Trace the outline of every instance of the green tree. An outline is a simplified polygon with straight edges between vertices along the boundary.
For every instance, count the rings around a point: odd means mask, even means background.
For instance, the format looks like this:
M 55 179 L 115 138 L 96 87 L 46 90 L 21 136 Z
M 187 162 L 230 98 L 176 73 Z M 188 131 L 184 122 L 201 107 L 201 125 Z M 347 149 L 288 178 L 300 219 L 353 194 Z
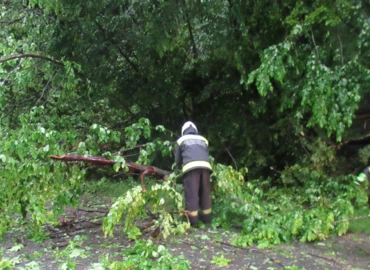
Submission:
M 0 200 L 3 209 L 14 208 L 23 213 L 33 205 L 43 185 L 48 182 L 50 197 L 70 204 L 80 192 L 85 171 L 74 167 L 69 170 L 61 165 L 54 165 L 47 155 L 71 152 L 109 156 L 120 150 L 148 142 L 149 136 L 145 118 L 150 119 L 152 126 L 164 125 L 169 132 L 153 131 L 154 141 L 139 160 L 148 163 L 155 157 L 164 167 L 171 168 L 172 158 L 155 156 L 163 141 L 174 140 L 172 133 L 179 135 L 179 129 L 184 120 L 192 119 L 211 143 L 211 153 L 217 162 L 249 168 L 248 180 L 257 178 L 268 179 L 274 185 L 292 186 L 304 183 L 306 179 L 331 179 L 359 168 L 358 160 L 351 163 L 344 159 L 340 150 L 347 140 L 362 136 L 367 131 L 355 117 L 356 110 L 365 104 L 369 94 L 369 17 L 370 7 L 367 1 L 292 1 L 263 1 L 129 0 L 74 1 L 64 0 L 4 0 L 0 8 L 0 133 L 3 139 L 0 144 L 1 177 L 5 195 Z M 73 181 L 64 188 L 59 189 L 66 176 Z M 48 180 L 54 175 L 59 180 L 55 183 Z M 64 197 L 62 192 L 72 192 Z M 368 155 L 363 151 L 364 161 Z

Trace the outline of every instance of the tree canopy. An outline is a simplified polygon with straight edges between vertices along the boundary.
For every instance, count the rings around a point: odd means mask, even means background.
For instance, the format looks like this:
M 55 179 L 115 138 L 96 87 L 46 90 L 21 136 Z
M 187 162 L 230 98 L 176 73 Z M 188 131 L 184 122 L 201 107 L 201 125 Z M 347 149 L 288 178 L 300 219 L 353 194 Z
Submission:
M 85 172 L 77 169 L 67 170 L 64 164 L 54 165 L 47 157 L 68 152 L 113 156 L 123 150 L 146 144 L 140 151 L 139 161 L 147 164 L 153 162 L 166 170 L 172 167 L 171 144 L 180 134 L 180 128 L 184 121 L 191 120 L 195 122 L 199 130 L 210 142 L 210 151 L 215 161 L 237 168 L 248 167 L 247 180 L 265 179 L 277 186 L 301 185 L 308 179 L 337 177 L 357 172 L 367 163 L 370 152 L 365 146 L 357 155 L 358 148 L 366 145 L 367 134 L 366 117 L 370 85 L 370 6 L 367 1 L 349 0 L 328 1 L 258 0 L 249 1 L 229 0 L 222 1 L 194 0 L 169 1 L 159 0 L 3 0 L 0 9 L 0 134 L 3 138 L 0 143 L 1 184 L 4 188 L 4 196 L 0 196 L 0 208 L 9 205 L 9 198 L 17 197 L 21 203 L 14 203 L 15 208 L 29 207 L 30 202 L 51 186 L 59 191 L 32 205 L 40 207 L 54 196 L 62 204 L 68 203 L 74 196 L 70 190 L 80 190 Z M 26 193 L 18 184 L 29 187 L 35 194 Z M 156 138 L 148 144 L 148 138 Z M 160 149 L 165 156 L 157 154 Z

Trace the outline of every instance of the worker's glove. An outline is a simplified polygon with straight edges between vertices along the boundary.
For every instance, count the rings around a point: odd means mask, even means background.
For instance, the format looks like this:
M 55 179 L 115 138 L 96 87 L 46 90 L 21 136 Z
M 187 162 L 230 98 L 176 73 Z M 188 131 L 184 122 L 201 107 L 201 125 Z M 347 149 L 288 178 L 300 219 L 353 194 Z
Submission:
M 355 182 L 358 186 L 359 185 L 363 182 L 367 180 L 367 177 L 365 173 L 360 173 L 357 177 Z

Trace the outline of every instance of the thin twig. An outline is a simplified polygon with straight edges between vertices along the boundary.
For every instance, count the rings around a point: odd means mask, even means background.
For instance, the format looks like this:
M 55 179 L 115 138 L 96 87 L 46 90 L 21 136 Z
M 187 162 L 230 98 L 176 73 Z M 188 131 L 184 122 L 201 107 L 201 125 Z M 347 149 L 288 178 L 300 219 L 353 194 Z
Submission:
M 256 251 L 257 249 L 245 247 L 242 247 L 231 244 L 230 243 L 218 240 L 214 240 L 211 242 L 216 243 L 217 243 L 231 247 L 240 249 L 245 250 L 252 251 Z
M 7 104 L 2 110 L 2 112 L 5 112 L 5 108 L 8 107 L 15 107 L 11 110 L 5 115 L 1 118 L 0 119 L 1 120 L 5 118 L 9 115 L 12 114 L 15 109 L 19 107 L 19 105 L 21 105 L 27 102 L 37 98 L 36 96 L 32 97 L 23 101 L 18 104 L 12 105 Z
M 110 188 L 110 186 L 109 186 L 105 188 L 100 190 L 100 192 L 98 192 L 89 198 L 84 201 L 83 204 L 84 205 L 86 205 L 89 206 L 89 207 L 93 204 L 90 204 L 88 205 L 88 201 L 89 202 L 93 199 L 97 197 L 102 194 Z
M 84 212 L 90 212 L 105 213 L 105 214 L 108 213 L 110 212 L 107 210 L 103 210 L 95 209 L 91 210 L 87 209 L 79 208 L 76 210 Z
M 338 38 L 340 45 L 341 59 L 342 65 L 344 65 L 344 60 L 343 51 L 343 47 L 341 39 L 338 33 Z
M 198 245 L 191 242 L 186 241 L 184 240 L 180 240 L 180 242 L 190 245 L 190 246 L 194 246 L 201 250 L 202 250 L 204 249 L 205 248 Z
M 133 147 L 124 149 L 118 151 L 118 153 L 122 153 L 125 152 L 139 148 L 145 147 L 147 145 L 145 144 L 139 144 L 141 145 L 137 145 Z
M 341 264 L 340 265 L 342 264 L 337 261 L 333 259 L 318 255 L 313 253 L 308 252 L 306 253 L 312 256 L 320 258 L 328 261 L 333 262 L 337 264 Z
M 248 250 L 249 252 L 256 251 L 262 254 L 272 261 L 273 262 L 279 265 L 283 268 L 285 269 L 285 267 L 279 260 L 275 260 L 275 259 L 268 256 L 267 252 L 264 252 L 263 250 L 252 248 L 245 247 L 241 247 L 234 245 L 231 244 L 226 242 L 217 240 L 213 240 L 212 242 L 220 243 L 220 244 L 229 246 L 235 248 L 243 249 L 244 250 Z
M 370 215 L 366 215 L 368 216 L 362 216 L 350 218 L 346 219 L 340 220 L 335 221 L 334 224 L 344 222 L 356 220 L 361 219 L 370 218 Z
M 61 88 L 64 81 L 66 77 L 66 75 L 65 75 L 60 83 L 55 89 L 55 90 L 50 92 L 49 97 L 47 98 L 43 104 L 44 105 L 46 104 L 55 92 Z M 55 108 L 55 106 L 53 103 L 52 106 L 53 104 Z M 49 104 L 51 104 L 50 101 Z
M 0 85 L 3 85 L 7 80 L 12 73 L 17 69 L 18 69 L 18 68 L 23 62 L 24 61 L 20 61 L 16 67 L 10 72 L 9 72 L 2 82 L 1 81 Z
M 54 244 L 52 247 L 52 249 L 60 248 L 68 246 L 69 242 L 65 242 L 61 244 Z
M 311 156 L 311 155 L 307 148 L 303 142 L 303 140 L 299 139 L 301 140 L 299 140 L 301 145 L 303 149 L 307 155 L 307 156 Z
M 235 169 L 238 170 L 237 162 L 235 160 L 230 152 L 226 146 L 225 148 L 226 150 L 232 159 L 235 165 Z
M 311 35 L 313 43 L 315 47 L 315 48 L 318 58 L 320 58 L 320 56 L 318 48 L 316 44 L 312 29 L 311 30 Z
M 183 210 L 179 211 L 169 211 L 169 213 L 174 214 L 184 214 L 187 219 L 188 223 L 190 223 L 190 221 L 189 216 L 190 212 L 186 210 Z
M 46 90 L 48 86 L 51 81 L 51 79 L 53 79 L 57 71 L 57 68 L 55 68 L 55 70 L 53 72 L 52 76 L 51 76 L 46 84 L 43 89 L 41 95 L 36 103 L 37 104 L 43 97 Z

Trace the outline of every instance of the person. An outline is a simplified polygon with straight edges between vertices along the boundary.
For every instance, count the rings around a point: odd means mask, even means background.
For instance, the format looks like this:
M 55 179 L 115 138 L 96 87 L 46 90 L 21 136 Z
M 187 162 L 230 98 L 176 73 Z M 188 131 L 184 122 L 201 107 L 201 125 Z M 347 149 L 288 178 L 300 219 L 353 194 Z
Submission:
M 198 134 L 198 130 L 194 123 L 188 121 L 182 126 L 181 135 L 176 144 L 175 158 L 176 166 L 181 169 L 182 167 L 186 209 L 190 223 L 192 227 L 198 227 L 198 211 L 200 205 L 199 217 L 202 222 L 207 223 L 211 223 L 211 214 L 212 210 L 211 193 L 210 175 L 212 172 L 212 168 L 210 164 L 208 142 L 204 137 Z
M 370 187 L 368 183 L 366 183 L 364 182 L 370 181 L 370 166 L 368 166 L 356 177 L 355 182 L 358 185 L 363 185 L 367 189 L 368 199 L 368 204 L 370 207 Z
M 366 167 L 356 178 L 356 179 L 355 183 L 359 185 L 363 182 L 370 179 L 370 167 Z

